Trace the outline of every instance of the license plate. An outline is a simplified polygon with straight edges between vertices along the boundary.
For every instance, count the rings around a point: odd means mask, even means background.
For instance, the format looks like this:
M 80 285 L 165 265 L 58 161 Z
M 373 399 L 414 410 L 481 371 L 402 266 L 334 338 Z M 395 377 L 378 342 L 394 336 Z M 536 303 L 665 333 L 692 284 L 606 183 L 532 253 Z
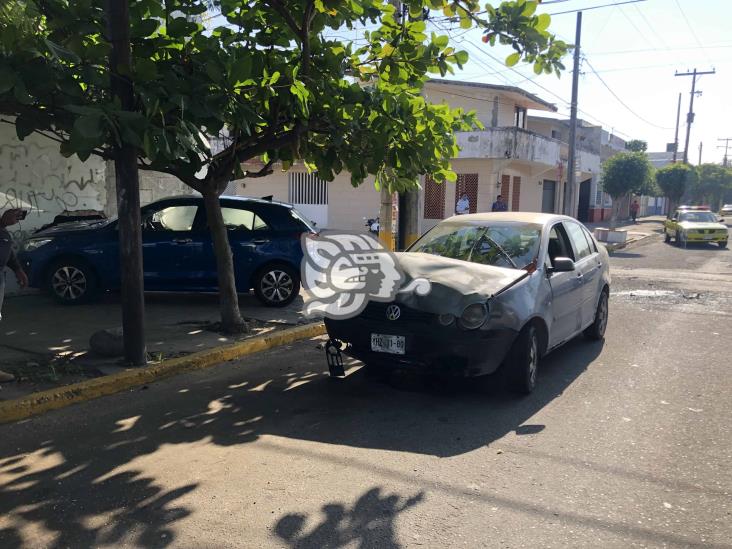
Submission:
M 375 352 L 379 352 L 404 355 L 405 353 L 405 336 L 390 335 L 371 333 L 371 350 Z

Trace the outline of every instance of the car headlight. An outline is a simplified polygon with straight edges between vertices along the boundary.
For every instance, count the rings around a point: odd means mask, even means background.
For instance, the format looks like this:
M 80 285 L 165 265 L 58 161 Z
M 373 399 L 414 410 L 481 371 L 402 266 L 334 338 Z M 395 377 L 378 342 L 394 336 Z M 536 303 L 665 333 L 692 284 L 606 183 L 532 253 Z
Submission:
M 54 239 L 51 238 L 36 238 L 27 240 L 24 244 L 24 251 L 32 251 L 37 249 L 49 243 Z
M 443 326 L 448 326 L 454 322 L 455 318 L 455 316 L 451 314 L 447 313 L 448 314 L 442 314 L 438 316 L 438 322 Z
M 464 310 L 458 321 L 458 323 L 462 328 L 470 330 L 476 329 L 483 325 L 487 317 L 488 311 L 486 305 L 482 303 L 475 303 L 467 306 Z

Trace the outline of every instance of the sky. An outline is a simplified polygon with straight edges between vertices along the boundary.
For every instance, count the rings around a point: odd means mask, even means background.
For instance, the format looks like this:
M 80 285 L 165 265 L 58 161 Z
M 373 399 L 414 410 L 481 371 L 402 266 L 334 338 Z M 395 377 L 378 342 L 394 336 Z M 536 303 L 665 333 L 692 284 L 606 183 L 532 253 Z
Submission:
M 641 2 L 583 11 L 579 92 L 579 117 L 613 132 L 624 139 L 637 138 L 648 142 L 650 151 L 664 151 L 667 143 L 673 143 L 679 92 L 682 96 L 679 150 L 683 150 L 692 77 L 676 77 L 675 72 L 716 70 L 715 74 L 697 78 L 697 89 L 703 93 L 694 100 L 695 119 L 690 134 L 689 161 L 696 164 L 699 157 L 699 142 L 703 143 L 702 162 L 721 162 L 725 152 L 718 138 L 732 138 L 732 35 L 729 31 L 732 20 L 732 0 L 647 0 Z M 568 117 L 571 97 L 572 58 L 568 55 L 564 62 L 567 69 L 559 79 L 553 75 L 535 76 L 530 65 L 517 65 L 514 70 L 507 69 L 502 63 L 511 48 L 489 46 L 482 43 L 477 29 L 467 33 L 454 24 L 450 31 L 455 44 L 470 53 L 470 61 L 463 71 L 458 71 L 453 78 L 478 82 L 517 85 L 557 105 L 560 114 Z M 549 0 L 538 11 L 549 13 L 588 8 L 605 4 L 620 4 L 623 0 Z M 562 39 L 574 44 L 576 13 L 553 15 L 550 30 Z M 732 157 L 732 140 L 728 156 Z

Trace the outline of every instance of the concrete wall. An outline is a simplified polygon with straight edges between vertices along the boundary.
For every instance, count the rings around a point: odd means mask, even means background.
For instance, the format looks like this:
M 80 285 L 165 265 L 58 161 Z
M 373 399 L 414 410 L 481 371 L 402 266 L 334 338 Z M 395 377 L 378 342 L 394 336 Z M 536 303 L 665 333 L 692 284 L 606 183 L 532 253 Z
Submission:
M 508 158 L 517 159 L 544 164 L 548 166 L 555 166 L 560 157 L 560 142 L 531 132 L 510 128 L 486 128 L 485 130 L 470 132 L 456 132 L 457 145 L 461 148 L 459 158 Z
M 328 222 L 326 227 L 318 227 L 337 230 L 358 231 L 365 230 L 365 223 L 363 218 L 374 218 L 379 215 L 380 203 L 380 193 L 375 190 L 373 177 L 369 177 L 360 186 L 355 188 L 351 186 L 349 174 L 343 173 L 336 176 L 335 180 L 328 183 Z M 240 180 L 236 182 L 236 195 L 260 198 L 259 197 L 273 195 L 274 199 L 289 202 L 289 194 L 288 173 L 275 169 L 274 174 L 261 178 Z M 293 171 L 305 172 L 304 168 L 297 167 Z
M 194 194 L 195 191 L 174 176 L 160 172 L 141 170 L 139 172 L 140 194 L 140 201 L 143 206 L 159 199 L 174 196 L 181 195 Z M 116 188 L 114 163 L 110 161 L 106 165 L 106 178 L 107 198 L 104 208 L 105 214 L 110 217 L 116 215 Z
M 423 95 L 428 102 L 436 104 L 447 103 L 452 108 L 461 108 L 467 111 L 475 111 L 478 119 L 487 127 L 496 126 L 514 126 L 514 120 L 516 103 L 509 97 L 494 90 L 467 87 L 437 86 L 426 84 Z

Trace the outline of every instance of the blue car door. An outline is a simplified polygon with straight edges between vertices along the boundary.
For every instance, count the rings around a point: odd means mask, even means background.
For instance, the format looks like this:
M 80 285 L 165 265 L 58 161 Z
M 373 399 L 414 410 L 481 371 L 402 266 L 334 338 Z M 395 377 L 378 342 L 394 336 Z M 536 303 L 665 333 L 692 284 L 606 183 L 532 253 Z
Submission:
M 249 291 L 252 275 L 272 256 L 272 252 L 276 244 L 275 235 L 268 223 L 256 212 L 252 209 L 244 206 L 238 207 L 234 204 L 222 207 L 222 213 L 227 230 L 232 250 L 237 286 L 240 291 Z
M 181 291 L 201 288 L 202 274 L 206 271 L 205 252 L 207 233 L 200 228 L 199 205 L 191 200 L 180 203 L 158 203 L 151 207 L 143 209 L 142 226 L 143 265 L 146 290 Z

